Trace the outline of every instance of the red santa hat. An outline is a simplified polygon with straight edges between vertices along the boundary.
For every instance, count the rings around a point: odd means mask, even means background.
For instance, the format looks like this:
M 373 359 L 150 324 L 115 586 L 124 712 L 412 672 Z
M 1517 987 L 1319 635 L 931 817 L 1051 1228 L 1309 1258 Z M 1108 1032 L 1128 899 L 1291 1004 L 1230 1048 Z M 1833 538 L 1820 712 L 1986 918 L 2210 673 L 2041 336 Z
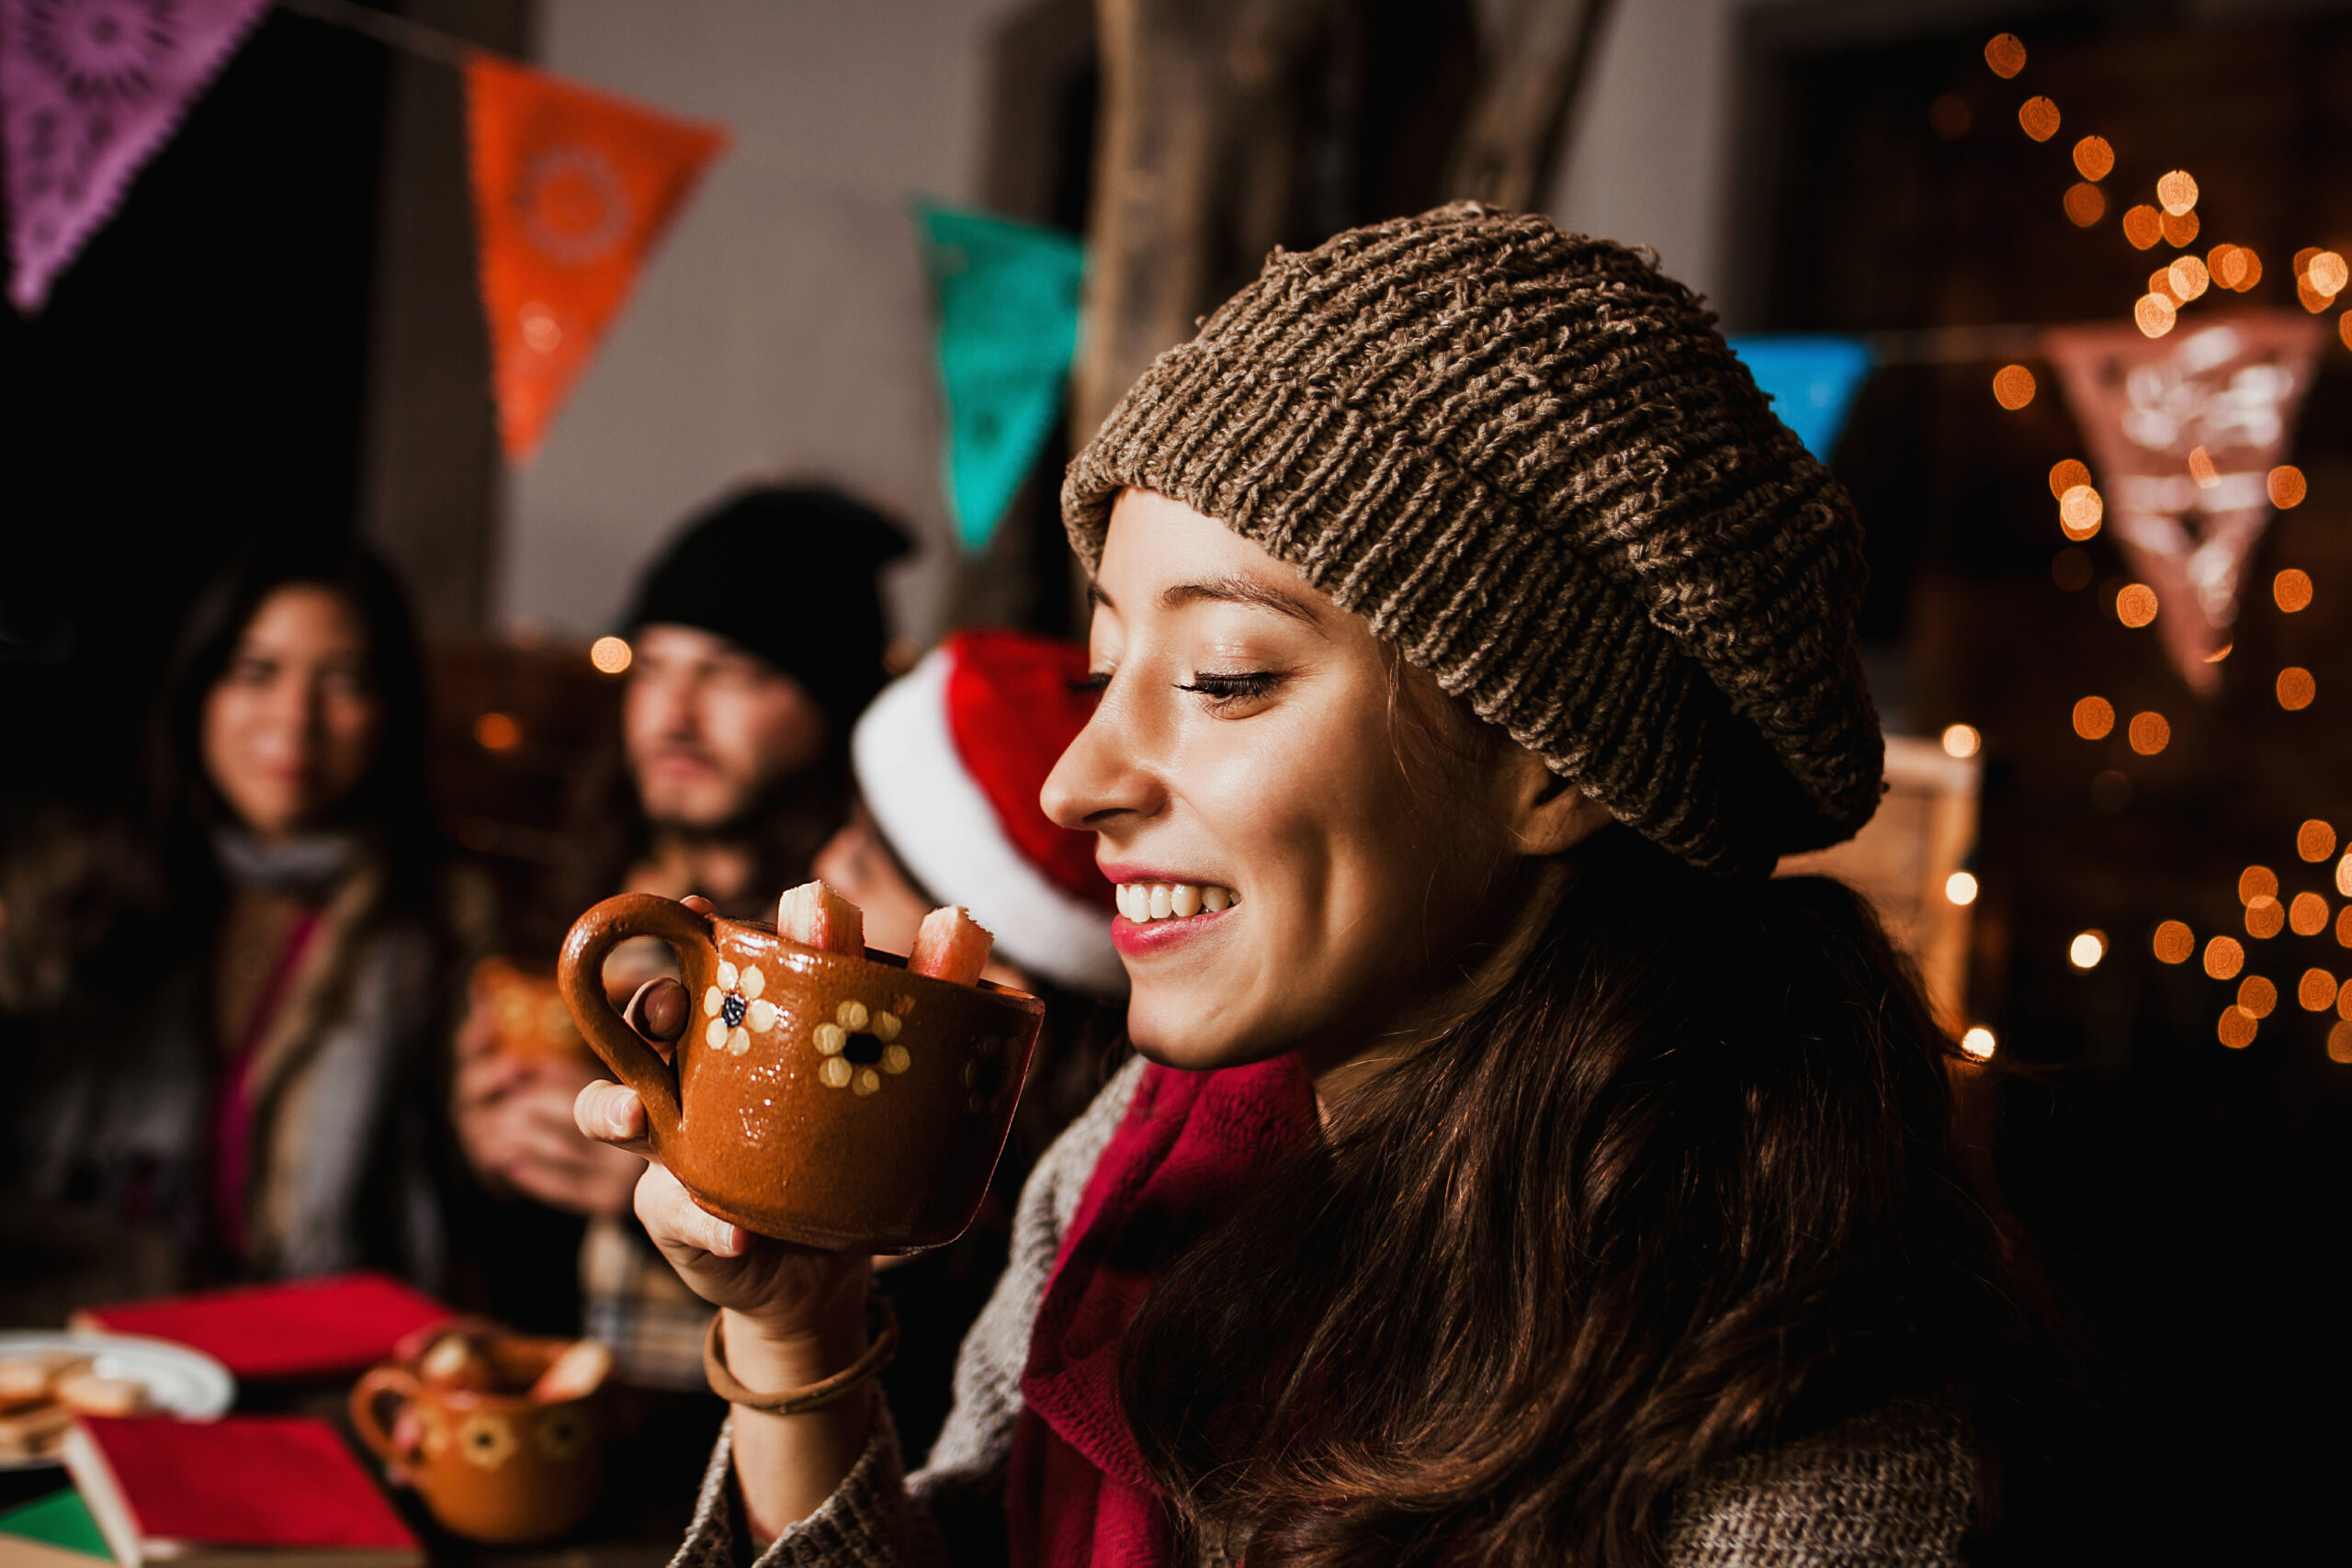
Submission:
M 1061 828 L 1044 814 L 1038 796 L 1051 768 L 1088 720 L 1093 702 L 1077 688 L 1088 667 L 1083 648 L 1021 631 L 985 630 L 956 633 L 873 701 L 854 728 L 851 749 L 856 780 L 868 808 L 899 859 L 933 898 L 962 905 L 995 935 L 997 951 L 1008 962 L 1067 988 L 1096 996 L 1121 995 L 1127 982 L 1109 933 L 1115 891 L 1094 864 L 1095 835 Z

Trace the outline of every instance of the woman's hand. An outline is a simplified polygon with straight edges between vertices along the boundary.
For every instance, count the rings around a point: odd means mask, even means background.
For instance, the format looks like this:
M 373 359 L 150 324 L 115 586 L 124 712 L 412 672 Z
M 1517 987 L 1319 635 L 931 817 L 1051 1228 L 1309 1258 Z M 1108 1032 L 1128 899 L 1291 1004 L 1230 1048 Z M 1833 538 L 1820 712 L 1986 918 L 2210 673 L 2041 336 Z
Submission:
M 573 1108 L 580 1133 L 649 1161 L 636 1190 L 636 1211 L 650 1236 L 692 1290 L 721 1309 L 728 1370 L 745 1386 L 766 1394 L 803 1388 L 851 1367 L 866 1349 L 865 1303 L 870 1267 L 867 1257 L 827 1252 L 756 1235 L 702 1209 L 661 1162 L 648 1140 L 644 1104 L 627 1086 L 599 1082 L 582 1089 Z M 755 1538 L 771 1539 L 825 1503 L 856 1462 L 870 1432 L 873 1391 L 869 1386 L 826 1408 L 787 1416 L 735 1407 L 734 1458 L 744 1509 Z M 623 1016 L 665 1058 L 690 1020 L 690 998 L 679 981 L 663 978 L 641 987 Z
M 644 1107 L 633 1089 L 601 1080 L 581 1089 L 572 1107 L 577 1127 L 585 1136 L 649 1161 L 635 1189 L 635 1209 L 648 1234 L 689 1287 L 704 1299 L 743 1318 L 755 1337 L 781 1346 L 803 1339 L 840 1340 L 844 1316 L 862 1329 L 867 1259 L 864 1256 L 831 1253 L 757 1235 L 701 1208 L 659 1159 L 648 1140 Z M 629 1025 L 666 1057 L 686 1026 L 691 1008 L 685 988 L 673 978 L 650 980 L 631 1000 L 624 1015 Z M 729 1335 L 730 1361 L 737 1361 L 739 1335 Z M 744 1382 L 761 1387 L 740 1363 L 734 1370 Z M 840 1368 L 820 1370 L 813 1381 Z

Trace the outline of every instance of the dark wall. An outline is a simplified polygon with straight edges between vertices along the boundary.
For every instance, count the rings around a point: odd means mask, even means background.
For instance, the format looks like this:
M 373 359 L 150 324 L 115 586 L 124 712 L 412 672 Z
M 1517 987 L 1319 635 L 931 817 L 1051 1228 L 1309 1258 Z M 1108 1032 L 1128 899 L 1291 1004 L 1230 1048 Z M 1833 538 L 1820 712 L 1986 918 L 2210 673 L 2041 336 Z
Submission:
M 387 57 L 380 44 L 273 9 L 58 284 L 44 312 L 30 320 L 0 310 L 0 429 L 7 493 L 0 502 L 0 717 L 10 736 L 0 792 L 101 794 L 128 782 L 147 687 L 186 602 L 202 578 L 266 525 L 340 534 L 351 527 L 364 382 Z
M 2165 661 L 2154 633 L 2123 628 L 2111 607 L 2128 569 L 2107 534 L 2090 543 L 2088 583 L 2065 589 L 2050 466 L 2087 452 L 2048 363 L 2027 355 L 2041 391 L 2026 410 L 2005 413 L 1989 393 L 1998 359 L 1889 367 L 1868 383 L 1834 461 L 1865 513 L 1874 575 L 1867 623 L 1907 671 L 1912 722 L 1926 733 L 1960 720 L 1983 729 L 1988 761 L 1971 1006 L 2003 1040 L 2000 1165 L 2005 1186 L 2066 1299 L 2119 1373 L 2114 1418 L 2095 1437 L 2060 1438 L 2066 1484 L 2152 1551 L 2251 1555 L 2334 1529 L 2324 1506 L 2352 1455 L 2335 1411 L 2352 1395 L 2352 1361 L 2333 1277 L 2352 1201 L 2352 1070 L 2325 1053 L 2335 1012 L 2306 1014 L 2291 998 L 2303 968 L 2352 969 L 2334 934 L 2250 940 L 2233 888 L 2250 863 L 2340 906 L 2326 864 L 2303 864 L 2293 846 L 2304 818 L 2352 826 L 2352 357 L 2332 333 L 2290 458 L 2310 475 L 2310 499 L 2275 522 L 2247 566 L 2236 638 L 2217 694 L 2199 699 Z M 1748 316 L 1760 330 L 1871 333 L 2125 319 L 2152 270 L 2182 252 L 2132 250 L 2117 222 L 2166 169 L 2188 167 L 2200 182 L 2199 255 L 2222 239 L 2256 247 L 2267 272 L 2252 294 L 2192 305 L 2190 321 L 2245 307 L 2294 310 L 2293 253 L 2352 241 L 2352 18 L 2340 15 L 2198 28 L 2152 8 L 2076 8 L 1859 47 L 1751 31 Z M 2149 938 L 2163 919 L 2238 936 L 2286 998 L 2247 1049 L 2224 1048 L 2215 1027 L 2235 987 L 2155 960 Z M 2071 704 L 2089 692 L 2169 717 L 2173 742 L 2154 758 L 2072 733 Z M 2079 229 L 2062 211 L 2075 140 L 2096 131 L 2115 146 L 2106 219 Z M 2027 73 L 2006 83 L 1984 67 L 1982 46 L 2004 24 L 2029 44 Z M 2281 711 L 2272 681 L 2290 662 L 2315 671 L 2321 699 L 2301 714 Z M 2034 93 L 2057 101 L 2064 124 L 2046 145 L 2020 133 L 2016 107 Z M 2267 589 L 2291 565 L 2320 585 L 2311 609 L 2282 615 Z M 2086 973 L 2066 961 L 2071 935 L 2095 927 L 2112 939 L 2108 959 Z

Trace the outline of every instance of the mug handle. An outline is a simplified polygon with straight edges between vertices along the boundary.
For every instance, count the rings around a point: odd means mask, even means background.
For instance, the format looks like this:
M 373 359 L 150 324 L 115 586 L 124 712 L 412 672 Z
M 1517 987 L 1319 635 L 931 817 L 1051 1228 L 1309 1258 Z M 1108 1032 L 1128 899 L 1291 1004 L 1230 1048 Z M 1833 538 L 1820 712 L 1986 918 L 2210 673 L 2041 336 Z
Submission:
M 420 1453 L 400 1451 L 378 1408 L 385 1395 L 396 1396 L 403 1405 L 416 1403 L 422 1396 L 422 1388 L 416 1377 L 402 1366 L 386 1364 L 374 1367 L 362 1377 L 351 1393 L 348 1409 L 353 1427 L 367 1447 L 386 1465 L 402 1468 L 414 1467 Z
M 646 1106 L 650 1128 L 656 1139 L 675 1125 L 681 1114 L 676 1075 L 612 1007 L 601 976 L 605 958 L 619 942 L 650 935 L 678 947 L 696 945 L 716 952 L 711 920 L 676 902 L 647 894 L 623 894 L 602 901 L 579 918 L 565 939 L 556 974 L 560 993 L 584 1040 L 621 1082 L 635 1090 Z

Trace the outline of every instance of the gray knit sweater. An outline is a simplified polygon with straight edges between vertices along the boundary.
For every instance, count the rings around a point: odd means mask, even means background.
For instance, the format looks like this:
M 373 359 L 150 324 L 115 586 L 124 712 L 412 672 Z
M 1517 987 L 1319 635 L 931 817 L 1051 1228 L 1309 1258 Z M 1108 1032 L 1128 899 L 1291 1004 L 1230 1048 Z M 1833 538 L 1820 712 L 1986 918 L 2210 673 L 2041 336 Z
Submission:
M 967 1531 L 1002 1531 L 1001 1483 L 1022 1402 L 1019 1386 L 1036 1309 L 1088 1179 L 1133 1097 L 1145 1065 L 1138 1059 L 1120 1072 L 1034 1169 L 1017 1208 L 1010 1262 L 993 1295 L 963 1345 L 955 1376 L 955 1404 L 923 1470 L 905 1476 L 895 1435 L 877 1401 L 874 1433 L 863 1455 L 832 1497 L 760 1554 L 753 1568 L 939 1568 L 957 1561 Z M 1908 1408 L 1853 1421 L 1814 1438 L 1732 1460 L 1703 1474 L 1687 1492 L 1673 1521 L 1666 1556 L 1670 1568 L 1864 1568 L 1868 1565 L 1954 1566 L 1974 1500 L 1977 1470 L 1960 1421 L 1951 1416 Z M 695 1519 L 672 1568 L 736 1568 L 745 1560 L 734 1537 L 730 1433 L 722 1432 L 705 1479 Z

